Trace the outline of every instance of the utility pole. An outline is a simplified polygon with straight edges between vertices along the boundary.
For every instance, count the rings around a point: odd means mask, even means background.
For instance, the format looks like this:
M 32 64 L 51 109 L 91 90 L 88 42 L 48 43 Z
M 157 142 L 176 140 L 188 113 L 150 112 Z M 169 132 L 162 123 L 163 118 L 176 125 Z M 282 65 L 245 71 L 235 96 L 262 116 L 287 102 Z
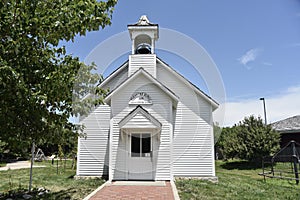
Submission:
M 266 111 L 265 100 L 265 98 L 261 98 L 258 100 L 262 100 L 263 102 L 264 111 L 265 125 L 267 125 Z

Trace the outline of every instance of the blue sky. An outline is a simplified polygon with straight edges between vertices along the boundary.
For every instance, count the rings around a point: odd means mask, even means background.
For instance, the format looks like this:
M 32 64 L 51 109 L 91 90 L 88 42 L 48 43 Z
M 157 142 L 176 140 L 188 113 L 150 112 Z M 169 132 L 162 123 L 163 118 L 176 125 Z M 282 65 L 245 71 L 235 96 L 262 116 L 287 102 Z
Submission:
M 226 107 L 225 121 L 223 125 L 231 125 L 250 115 L 263 116 L 262 102 L 258 98 L 265 97 L 266 101 L 268 122 L 272 122 L 295 115 L 300 114 L 300 1 L 292 0 L 256 0 L 242 1 L 238 0 L 218 1 L 213 0 L 201 1 L 180 1 L 168 0 L 160 1 L 156 0 L 152 1 L 134 0 L 127 1 L 121 0 L 116 6 L 113 14 L 112 25 L 100 31 L 88 33 L 85 37 L 77 37 L 74 43 L 66 43 L 67 51 L 83 60 L 97 45 L 113 35 L 127 30 L 127 24 L 135 23 L 141 15 L 147 15 L 151 22 L 158 23 L 160 27 L 178 31 L 190 37 L 200 44 L 208 53 L 216 64 L 223 80 L 227 98 L 226 102 L 221 102 L 221 108 Z M 158 56 L 163 58 L 165 62 L 173 66 L 205 91 L 206 89 L 201 80 L 194 76 L 192 72 L 184 71 L 183 65 L 184 61 L 180 62 L 167 56 L 162 52 L 157 52 Z M 123 56 L 121 63 L 125 61 L 127 56 Z M 132 48 L 128 45 L 128 51 Z

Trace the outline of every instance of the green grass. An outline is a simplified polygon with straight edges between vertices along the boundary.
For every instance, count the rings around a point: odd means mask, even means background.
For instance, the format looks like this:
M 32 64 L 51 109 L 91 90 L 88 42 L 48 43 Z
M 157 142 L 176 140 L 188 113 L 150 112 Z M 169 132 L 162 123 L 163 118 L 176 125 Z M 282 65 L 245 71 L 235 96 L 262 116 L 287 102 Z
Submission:
M 228 162 L 216 161 L 216 172 L 219 179 L 219 183 L 212 183 L 207 181 L 195 180 L 177 180 L 176 184 L 181 200 L 190 199 L 213 200 L 220 199 L 228 199 L 232 200 L 239 199 L 247 199 L 252 200 L 259 199 L 270 200 L 300 199 L 300 186 L 293 181 L 267 178 L 265 182 L 263 177 L 258 175 L 262 170 L 260 164 L 256 165 L 250 164 L 244 161 L 234 161 Z
M 6 165 L 6 163 L 0 161 L 0 167 L 5 167 Z
M 188 199 L 199 199 L 203 200 L 220 199 L 228 199 L 232 200 L 239 199 L 247 199 L 251 200 L 260 199 L 269 200 L 284 199 L 300 199 L 300 185 L 296 185 L 295 181 L 272 179 L 267 178 L 265 182 L 263 178 L 257 174 L 261 172 L 260 164 L 254 165 L 244 161 L 232 161 L 228 162 L 216 161 L 216 170 L 219 181 L 218 183 L 212 183 L 207 181 L 195 180 L 177 180 L 176 183 L 180 198 L 183 200 Z M 70 169 L 71 162 L 67 161 L 66 169 L 64 170 L 63 163 L 59 163 L 59 173 L 57 174 L 56 162 L 54 166 L 49 162 L 35 163 L 38 165 L 45 165 L 45 168 L 33 168 L 33 188 L 43 187 L 51 191 L 45 196 L 32 199 L 81 199 L 102 184 L 104 181 L 100 179 L 76 180 L 72 177 L 75 175 L 75 170 Z M 27 189 L 29 180 L 29 169 L 16 170 L 0 171 L 0 193 L 5 193 L 21 191 L 20 188 Z
M 102 184 L 105 182 L 101 179 L 86 179 L 76 180 L 73 178 L 76 172 L 74 169 L 71 169 L 71 162 L 69 161 L 66 162 L 66 167 L 64 170 L 64 164 L 59 162 L 60 166 L 59 166 L 58 175 L 57 172 L 56 162 L 53 166 L 49 161 L 45 161 L 40 163 L 34 163 L 40 165 L 45 165 L 45 168 L 33 168 L 33 188 L 38 188 L 43 187 L 48 190 L 50 190 L 50 193 L 42 198 L 40 197 L 35 199 L 81 199 L 87 195 Z M 27 189 L 29 182 L 29 169 L 19 169 L 21 170 L 16 170 L 0 171 L 0 193 L 8 194 L 12 192 L 23 191 L 22 189 Z M 1 200 L 1 194 L 0 197 Z

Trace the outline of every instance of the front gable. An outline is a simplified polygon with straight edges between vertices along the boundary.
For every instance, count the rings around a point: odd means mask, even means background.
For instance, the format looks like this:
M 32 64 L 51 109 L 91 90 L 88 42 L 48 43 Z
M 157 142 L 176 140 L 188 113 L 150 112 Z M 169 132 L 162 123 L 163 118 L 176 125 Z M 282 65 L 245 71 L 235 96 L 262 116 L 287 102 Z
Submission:
M 146 79 L 148 81 L 143 83 L 146 84 L 146 85 L 150 83 L 154 85 L 158 88 L 166 95 L 170 98 L 172 99 L 172 103 L 176 108 L 176 105 L 179 99 L 174 92 L 173 92 L 168 88 L 153 77 L 146 71 L 142 68 L 141 68 L 133 74 L 120 84 L 113 90 L 108 94 L 104 101 L 109 105 L 111 104 L 111 101 L 112 97 L 116 95 L 120 92 L 124 90 L 126 86 L 130 84 L 134 84 L 134 82 L 137 78 L 142 77 Z M 129 103 L 130 103 L 134 104 L 134 100 L 136 100 L 131 96 L 129 99 Z M 133 93 L 138 91 L 136 91 L 130 91 L 131 93 L 131 95 L 136 95 Z M 136 85 L 139 87 L 142 85 L 140 84 Z

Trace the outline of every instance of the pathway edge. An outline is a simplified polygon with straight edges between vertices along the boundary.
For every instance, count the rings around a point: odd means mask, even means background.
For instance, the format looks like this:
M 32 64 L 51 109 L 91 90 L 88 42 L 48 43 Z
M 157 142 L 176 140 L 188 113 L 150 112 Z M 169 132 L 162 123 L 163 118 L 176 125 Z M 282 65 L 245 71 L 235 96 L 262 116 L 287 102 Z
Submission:
M 174 182 L 175 181 L 170 181 L 173 193 L 174 199 L 175 200 L 180 200 L 178 193 L 178 191 Z
M 108 181 L 106 181 L 106 182 L 102 184 L 102 185 L 97 188 L 87 196 L 82 200 L 88 200 L 93 196 L 104 187 L 112 182 Z

